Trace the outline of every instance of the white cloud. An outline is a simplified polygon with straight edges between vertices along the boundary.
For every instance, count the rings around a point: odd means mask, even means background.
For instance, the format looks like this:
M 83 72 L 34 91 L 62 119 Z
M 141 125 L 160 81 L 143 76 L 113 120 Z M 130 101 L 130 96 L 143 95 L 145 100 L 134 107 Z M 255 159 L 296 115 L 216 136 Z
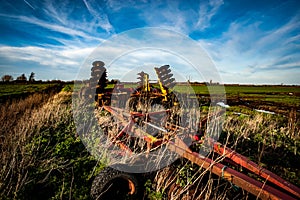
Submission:
M 3 72 L 17 76 L 23 73 L 27 74 L 33 70 L 36 74 L 36 79 L 49 80 L 55 79 L 64 80 L 72 80 L 76 79 L 78 72 L 84 61 L 90 54 L 94 49 L 94 47 L 54 47 L 56 48 L 30 46 L 20 47 L 0 46 L 0 50 L 1 52 L 0 59 L 2 62 L 0 65 L 0 69 L 4 70 Z M 87 70 L 90 72 L 90 69 Z
M 143 11 L 140 15 L 145 22 L 146 22 L 148 26 L 153 27 L 158 27 L 165 28 L 187 34 L 193 29 L 193 22 L 194 20 L 197 16 L 197 12 L 193 9 L 192 8 L 186 9 L 182 9 L 180 6 L 180 1 L 168 1 L 167 3 L 159 1 L 152 4 L 148 4 L 144 8 L 139 5 L 137 5 L 136 9 L 143 9 Z
M 38 26 L 38 27 L 42 27 L 51 31 L 64 34 L 69 36 L 73 38 L 69 41 L 79 39 L 83 40 L 92 41 L 95 43 L 104 41 L 103 40 L 103 39 L 99 37 L 95 36 L 94 31 L 92 35 L 90 32 L 83 31 L 74 27 L 67 26 L 56 24 L 58 23 L 50 23 L 32 16 L 29 16 L 31 17 L 19 15 L 21 16 L 14 15 L 0 14 L 0 16 L 7 18 L 13 19 L 14 20 L 18 20 L 22 22 L 24 22 L 28 24 L 32 24 Z M 58 40 L 56 41 L 65 40 L 62 38 L 55 38 L 54 36 L 50 35 L 44 35 L 45 38 L 52 38 Z M 86 24 L 80 27 L 84 29 L 85 26 L 89 26 Z
M 113 27 L 110 23 L 108 18 L 106 14 L 104 12 L 102 8 L 96 2 L 92 0 L 88 1 L 87 0 L 83 0 L 84 3 L 86 7 L 92 16 L 98 21 L 97 25 L 98 25 L 102 28 L 107 32 L 114 32 Z
M 139 2 L 135 0 L 128 0 L 124 1 L 116 0 L 106 0 L 106 5 L 112 10 L 116 12 L 120 11 L 123 8 L 130 7 L 134 7 L 138 9 L 142 9 L 143 7 L 145 10 L 145 6 L 147 2 L 147 0 L 143 0 L 139 1 L 141 4 L 137 3 Z M 148 3 L 146 7 L 150 8 Z
M 192 3 L 185 3 L 189 5 L 189 6 L 182 7 L 183 2 L 179 1 L 170 1 L 164 2 L 158 1 L 145 5 L 146 4 L 129 3 L 133 8 L 144 11 L 139 16 L 146 22 L 148 26 L 153 27 L 160 27 L 165 28 L 183 33 L 188 35 L 194 31 L 203 31 L 210 26 L 211 20 L 218 12 L 220 7 L 224 4 L 223 0 L 211 0 L 207 2 L 205 1 L 199 3 L 199 10 L 194 6 L 198 6 L 196 2 Z M 117 11 L 129 4 L 126 4 L 120 5 L 119 3 L 113 0 L 109 0 L 108 3 L 113 10 L 115 5 Z
M 197 22 L 196 24 L 196 28 L 198 28 L 202 31 L 209 27 L 210 26 L 210 22 L 213 16 L 215 16 L 220 7 L 224 4 L 223 0 L 209 0 L 209 2 L 207 2 L 205 1 L 200 3 L 199 13 L 199 17 Z
M 21 21 L 32 24 L 42 27 L 43 27 L 52 31 L 53 31 L 61 33 L 74 37 L 82 37 L 88 39 L 96 40 L 99 39 L 86 33 L 82 31 L 78 30 L 68 27 L 50 23 L 40 20 L 36 18 L 24 16 L 20 16 L 18 17 Z
M 57 6 L 57 5 L 54 1 L 50 0 L 46 0 L 45 3 L 44 7 L 42 8 L 44 13 L 50 18 L 59 23 L 65 26 L 67 26 L 69 23 L 68 15 L 70 15 L 73 10 L 68 6 L 67 5 L 67 1 L 62 1 L 61 4 L 62 4 L 61 6 Z
M 24 0 L 24 1 L 31 9 L 35 10 L 35 9 L 28 1 Z

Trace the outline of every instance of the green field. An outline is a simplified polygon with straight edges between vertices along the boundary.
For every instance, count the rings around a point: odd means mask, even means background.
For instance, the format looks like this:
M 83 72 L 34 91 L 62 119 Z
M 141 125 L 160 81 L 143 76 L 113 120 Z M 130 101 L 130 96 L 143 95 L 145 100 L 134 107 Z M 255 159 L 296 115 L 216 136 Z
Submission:
M 222 89 L 224 89 L 227 95 L 247 94 L 287 94 L 291 93 L 300 95 L 300 86 L 243 86 L 239 85 L 233 86 L 234 85 L 216 86 L 212 86 L 196 85 L 192 85 L 189 87 L 187 87 L 183 85 L 180 85 L 175 87 L 175 91 L 176 90 L 183 92 L 188 92 L 192 91 L 190 89 L 193 89 L 196 94 L 209 94 L 209 91 L 222 91 Z M 189 90 L 186 90 L 186 88 L 189 88 Z
M 44 83 L 40 84 L 0 84 L 0 97 L 5 96 L 23 94 L 28 93 L 32 93 L 44 91 L 46 89 L 54 86 L 58 84 L 55 83 Z
M 216 85 L 212 86 L 198 85 L 193 84 L 187 85 L 179 85 L 174 86 L 173 90 L 180 93 L 195 94 L 200 96 L 202 95 L 223 94 L 225 93 L 227 99 L 232 99 L 237 98 L 241 99 L 245 101 L 249 100 L 252 101 L 262 101 L 272 103 L 277 103 L 284 104 L 289 106 L 293 106 L 300 107 L 300 86 L 260 86 L 234 85 L 230 85 L 220 86 Z M 48 88 L 54 87 L 58 83 L 42 83 L 40 84 L 0 84 L 0 98 L 5 96 L 27 94 L 44 91 Z M 124 88 L 136 88 L 138 84 L 132 83 L 126 83 Z M 112 84 L 108 84 L 106 88 L 112 88 L 115 86 Z M 73 88 L 73 84 L 68 84 L 71 90 Z M 159 85 L 154 84 L 155 88 Z
M 215 85 L 209 86 L 190 83 L 192 84 L 179 84 L 174 87 L 174 90 L 179 92 L 186 93 L 205 94 L 209 94 L 209 91 L 215 91 L 219 92 L 225 89 L 227 95 L 232 95 L 241 93 L 244 94 L 257 94 L 276 93 L 283 94 L 294 93 L 300 95 L 300 86 L 293 86 L 261 85 L 263 86 L 257 85 Z M 124 88 L 129 88 L 131 87 L 136 88 L 138 84 L 132 83 L 126 83 Z M 112 88 L 115 86 L 112 84 L 108 84 L 107 88 Z M 158 87 L 158 84 L 152 84 L 156 87 Z
M 231 99 L 238 98 L 245 101 L 249 100 L 254 101 L 263 101 L 271 103 L 277 103 L 284 104 L 288 106 L 300 106 L 300 86 L 280 86 L 264 85 L 260 86 L 253 85 L 249 86 L 245 85 L 224 85 L 226 86 L 218 85 L 214 85 L 210 86 L 195 84 L 177 84 L 172 90 L 181 93 L 191 94 L 195 94 L 199 96 L 203 95 L 208 96 L 206 95 L 221 94 L 225 94 L 227 99 Z M 138 84 L 131 83 L 133 84 L 126 83 L 124 87 L 127 88 L 131 87 L 136 88 Z M 115 86 L 109 83 L 108 88 L 112 88 Z M 158 84 L 154 84 L 155 87 L 158 87 Z

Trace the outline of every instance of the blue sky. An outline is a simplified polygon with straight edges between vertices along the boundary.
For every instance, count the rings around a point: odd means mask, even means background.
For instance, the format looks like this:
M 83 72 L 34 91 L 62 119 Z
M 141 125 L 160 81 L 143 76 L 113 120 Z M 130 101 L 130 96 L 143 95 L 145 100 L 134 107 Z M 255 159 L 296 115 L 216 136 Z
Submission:
M 155 27 L 167 29 L 180 33 L 189 37 L 202 47 L 215 64 L 223 83 L 286 84 L 300 84 L 300 1 L 293 1 L 271 0 L 267 1 L 229 0 L 191 1 L 129 1 L 124 2 L 112 0 L 101 1 L 91 0 L 68 0 L 64 1 L 44 0 L 1 0 L 0 9 L 0 75 L 11 74 L 15 78 L 24 72 L 28 76 L 32 71 L 36 73 L 36 79 L 50 80 L 54 79 L 69 80 L 76 79 L 78 71 L 90 54 L 100 45 L 107 40 L 131 29 L 147 27 Z M 201 77 L 197 76 L 191 72 L 179 69 L 176 70 L 184 77 L 188 77 L 193 81 L 202 81 Z M 109 73 L 109 78 L 120 78 L 116 71 Z

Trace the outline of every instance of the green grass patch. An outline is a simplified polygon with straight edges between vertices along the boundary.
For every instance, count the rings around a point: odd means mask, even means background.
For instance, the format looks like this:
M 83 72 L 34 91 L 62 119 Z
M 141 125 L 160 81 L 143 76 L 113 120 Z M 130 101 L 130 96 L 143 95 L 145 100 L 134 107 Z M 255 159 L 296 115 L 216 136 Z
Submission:
M 58 84 L 54 83 L 43 83 L 41 84 L 0 84 L 0 97 L 3 96 L 16 95 L 20 94 L 31 93 L 40 92 L 56 85 Z
M 239 85 L 237 86 L 225 86 L 226 92 L 227 94 L 242 93 L 258 94 L 265 93 L 300 93 L 300 87 L 298 86 L 243 86 Z
M 62 91 L 67 92 L 73 92 L 74 88 L 74 84 L 66 84 L 62 90 Z

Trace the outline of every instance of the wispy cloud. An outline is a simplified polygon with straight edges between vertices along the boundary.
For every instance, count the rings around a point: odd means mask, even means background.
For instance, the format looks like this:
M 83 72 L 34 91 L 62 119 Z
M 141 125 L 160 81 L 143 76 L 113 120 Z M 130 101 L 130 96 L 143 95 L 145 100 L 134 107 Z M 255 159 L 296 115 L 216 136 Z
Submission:
M 100 37 L 102 33 L 98 31 L 100 27 L 105 32 L 110 32 L 106 35 L 111 35 L 113 31 L 113 28 L 109 22 L 107 17 L 104 12 L 97 12 L 98 7 L 96 7 L 95 1 L 92 6 L 90 2 L 84 1 L 87 8 L 91 15 L 86 12 L 82 12 L 76 13 L 77 18 L 74 18 L 74 12 L 76 12 L 76 5 L 73 5 L 72 2 L 66 1 L 61 2 L 58 4 L 48 0 L 41 3 L 40 7 L 37 5 L 34 6 L 38 8 L 30 15 L 19 12 L 11 14 L 5 13 L 0 13 L 0 16 L 7 19 L 11 19 L 15 22 L 21 22 L 25 25 L 36 25 L 32 28 L 44 28 L 54 33 L 64 34 L 66 36 L 60 36 L 61 39 L 65 39 L 67 35 L 72 40 L 84 40 L 98 42 L 98 43 L 103 41 Z M 48 37 L 55 38 L 55 34 L 51 34 L 51 32 L 49 32 L 42 35 L 46 38 Z M 30 5 L 33 7 L 33 4 L 27 4 Z
M 167 3 L 159 1 L 154 1 L 154 3 L 147 4 L 145 3 L 120 4 L 119 2 L 113 0 L 109 0 L 107 3 L 111 8 L 118 11 L 122 9 L 126 11 L 129 7 L 131 9 L 133 8 L 137 10 L 143 10 L 138 17 L 140 17 L 145 21 L 148 26 L 155 27 L 161 27 L 166 28 L 180 32 L 188 35 L 195 31 L 203 31 L 209 27 L 212 19 L 218 12 L 220 8 L 223 4 L 223 0 L 219 0 L 201 1 L 199 3 L 184 3 L 180 1 L 167 1 Z M 187 4 L 187 6 L 182 5 Z
M 68 7 L 66 3 L 68 1 L 64 1 L 60 2 L 63 4 L 61 6 L 57 6 L 57 5 L 54 1 L 48 0 L 44 3 L 44 6 L 45 7 L 41 8 L 45 14 L 46 15 L 55 22 L 65 26 L 67 26 L 70 24 L 70 20 L 68 16 L 70 15 L 73 10 L 72 8 Z
M 138 16 L 140 18 L 145 22 L 147 26 L 152 27 L 158 27 L 165 28 L 186 34 L 189 34 L 192 28 L 191 23 L 194 24 L 193 19 L 197 18 L 197 12 L 193 8 L 189 8 L 181 9 L 182 5 L 180 5 L 181 1 L 169 1 L 165 2 L 159 1 L 154 1 L 154 3 L 145 3 L 133 4 L 133 8 L 139 11 L 141 10 L 144 12 L 140 12 Z M 110 0 L 110 5 L 116 5 L 119 9 L 124 8 L 122 9 L 127 10 L 123 7 L 114 1 Z M 128 6 L 129 9 L 129 5 Z
M 114 28 L 110 23 L 108 18 L 102 7 L 98 5 L 97 1 L 89 1 L 83 0 L 82 3 L 85 7 L 81 8 L 84 10 L 78 10 L 78 1 L 75 5 L 73 1 L 62 1 L 58 4 L 50 0 L 48 0 L 44 3 L 43 10 L 47 15 L 48 18 L 56 20 L 64 26 L 68 26 L 68 27 L 87 32 L 97 34 L 97 31 L 99 28 L 102 29 L 108 33 L 114 33 Z M 76 16 L 74 19 L 74 14 Z
M 222 5 L 224 4 L 223 0 L 210 0 L 207 2 L 205 1 L 200 3 L 199 14 L 198 20 L 196 24 L 196 28 L 198 28 L 202 31 L 209 27 L 210 26 L 210 22 L 212 18 L 217 12 Z
M 28 6 L 34 10 L 36 9 L 27 1 L 25 0 L 24 1 Z
M 24 16 L 19 16 L 18 18 L 22 21 L 27 23 L 36 25 L 40 27 L 46 28 L 46 29 L 60 33 L 61 33 L 74 37 L 80 37 L 88 39 L 98 40 L 98 38 L 97 38 L 79 30 L 77 30 L 73 28 L 63 26 L 46 22 L 38 19 L 36 18 Z
M 90 1 L 84 0 L 83 1 L 86 7 L 92 16 L 96 19 L 98 23 L 96 24 L 98 25 L 105 30 L 110 33 L 110 32 L 114 32 L 113 26 L 111 25 L 107 16 L 104 12 L 101 6 L 100 6 L 93 0 Z

